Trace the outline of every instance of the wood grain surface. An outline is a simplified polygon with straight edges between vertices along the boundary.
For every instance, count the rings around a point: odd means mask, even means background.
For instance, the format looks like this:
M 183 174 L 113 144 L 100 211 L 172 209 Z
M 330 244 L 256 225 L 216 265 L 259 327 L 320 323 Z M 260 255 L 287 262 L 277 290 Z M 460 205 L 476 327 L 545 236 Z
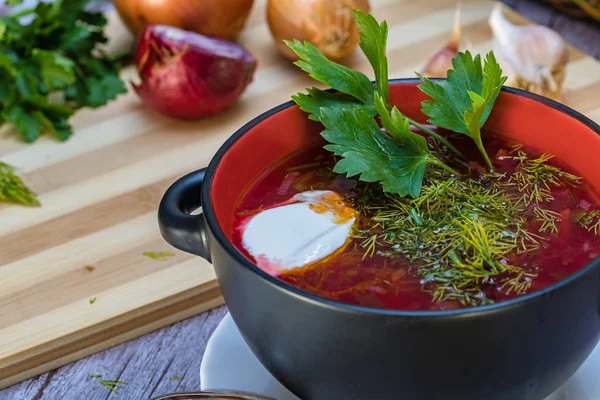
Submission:
M 0 159 L 18 167 L 27 183 L 39 194 L 43 207 L 37 209 L 0 205 L 0 387 L 6 386 L 223 303 L 212 270 L 205 261 L 180 252 L 162 263 L 143 256 L 142 252 L 170 250 L 158 233 L 155 213 L 160 198 L 170 183 L 187 172 L 205 166 L 223 141 L 247 121 L 271 107 L 288 100 L 290 95 L 314 83 L 277 54 L 264 19 L 264 0 L 258 2 L 239 41 L 259 59 L 259 67 L 253 83 L 236 106 L 218 117 L 191 123 L 169 120 L 146 110 L 132 92 L 102 109 L 78 113 L 74 120 L 76 134 L 65 144 L 46 137 L 32 145 L 21 144 L 10 132 L 3 131 L 0 138 Z M 453 1 L 378 0 L 373 2 L 373 15 L 390 23 L 389 57 L 391 78 L 412 76 L 432 53 L 445 43 L 452 26 Z M 600 122 L 600 63 L 572 49 L 563 102 Z M 463 32 L 473 43 L 473 51 L 485 51 L 491 49 L 491 34 L 486 22 L 493 3 L 483 0 L 463 0 Z M 346 60 L 349 65 L 372 75 L 367 61 L 357 52 Z M 135 78 L 134 68 L 124 70 L 125 78 Z

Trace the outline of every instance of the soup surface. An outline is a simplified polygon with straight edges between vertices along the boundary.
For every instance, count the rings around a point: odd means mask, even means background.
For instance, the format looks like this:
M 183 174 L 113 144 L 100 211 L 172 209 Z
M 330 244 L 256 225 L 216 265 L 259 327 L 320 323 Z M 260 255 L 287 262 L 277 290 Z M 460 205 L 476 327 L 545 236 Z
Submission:
M 487 173 L 477 162 L 452 164 L 466 177 L 451 177 L 452 185 L 437 183 L 436 177 L 427 175 L 421 196 L 428 194 L 430 198 L 401 200 L 391 195 L 384 198 L 378 184 L 368 184 L 331 172 L 335 161 L 332 154 L 318 147 L 305 149 L 289 156 L 256 178 L 239 199 L 234 230 L 234 245 L 256 263 L 244 245 L 242 235 L 249 219 L 261 211 L 289 202 L 294 195 L 313 190 L 330 190 L 340 195 L 345 203 L 357 211 L 356 221 L 345 244 L 331 255 L 298 268 L 270 272 L 289 284 L 322 297 L 357 305 L 398 310 L 442 310 L 487 304 L 505 300 L 547 287 L 571 275 L 600 254 L 600 213 L 596 196 L 584 182 L 570 174 L 558 160 L 498 138 L 490 138 L 485 141 L 489 154 L 494 156 L 494 173 Z M 469 155 L 468 159 L 478 160 L 476 150 L 459 140 L 454 143 Z M 506 226 L 511 228 L 496 232 L 494 222 L 511 220 Z M 548 171 L 559 174 L 549 180 L 536 180 Z M 486 252 L 503 254 L 498 260 L 486 256 Z

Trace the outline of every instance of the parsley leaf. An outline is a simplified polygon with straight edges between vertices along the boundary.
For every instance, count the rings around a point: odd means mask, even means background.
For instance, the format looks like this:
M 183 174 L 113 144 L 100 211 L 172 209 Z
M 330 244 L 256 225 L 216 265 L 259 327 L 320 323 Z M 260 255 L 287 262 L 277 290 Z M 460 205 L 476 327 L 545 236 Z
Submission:
M 318 121 L 320 120 L 320 108 L 332 108 L 336 107 L 348 109 L 363 109 L 373 118 L 376 114 L 374 106 L 368 106 L 356 99 L 352 97 L 330 92 L 315 88 L 307 88 L 308 95 L 301 93 L 292 96 L 292 98 L 300 107 L 304 111 L 308 113 L 311 120 Z
M 408 194 L 417 198 L 420 192 L 425 168 L 433 156 L 429 151 L 425 140 L 410 140 L 401 143 L 381 131 L 375 120 L 363 110 L 351 110 L 336 108 L 322 108 L 321 113 L 321 121 L 326 129 L 320 134 L 330 143 L 324 148 L 343 158 L 334 166 L 334 172 L 343 173 L 350 177 L 358 175 L 360 180 L 366 182 L 381 182 L 384 191 L 398 194 L 403 197 Z M 405 128 L 394 124 L 387 127 L 391 130 L 399 131 Z
M 51 2 L 40 2 L 33 8 L 0 18 L 0 106 L 0 123 L 7 121 L 12 123 L 25 141 L 33 142 L 44 132 L 50 133 L 63 142 L 71 136 L 72 130 L 68 120 L 75 111 L 82 107 L 99 107 L 127 90 L 119 77 L 119 64 L 102 53 L 97 47 L 108 40 L 103 30 L 107 22 L 103 14 L 85 11 L 90 0 L 55 0 Z M 19 20 L 25 14 L 34 18 L 30 23 L 22 26 Z
M 301 59 L 294 63 L 314 79 L 330 86 L 337 91 L 348 94 L 359 100 L 366 105 L 372 105 L 374 89 L 372 84 L 368 77 L 362 73 L 351 69 L 328 59 L 313 45 L 307 41 L 303 43 L 296 39 L 293 41 L 284 41 Z
M 387 104 L 389 94 L 388 63 L 386 52 L 388 29 L 386 20 L 379 24 L 372 15 L 364 13 L 356 8 L 354 12 L 355 21 L 359 29 L 360 40 L 359 45 L 371 64 L 375 73 L 377 89 Z
M 435 82 L 417 73 L 419 77 L 424 83 L 418 88 L 433 99 L 422 102 L 422 110 L 429 118 L 429 122 L 436 125 L 456 132 L 465 134 L 473 139 L 486 161 L 488 167 L 493 168 L 492 164 L 483 146 L 481 135 L 481 128 L 485 123 L 501 88 L 506 80 L 492 52 L 486 56 L 483 69 L 482 68 L 480 54 L 473 57 L 469 51 L 457 54 L 453 61 L 453 69 L 447 72 L 447 80 Z
M 33 49 L 32 54 L 32 59 L 37 65 L 43 82 L 48 90 L 59 89 L 74 82 L 76 78 L 74 71 L 75 65 L 73 61 L 66 57 L 52 51 L 37 49 Z

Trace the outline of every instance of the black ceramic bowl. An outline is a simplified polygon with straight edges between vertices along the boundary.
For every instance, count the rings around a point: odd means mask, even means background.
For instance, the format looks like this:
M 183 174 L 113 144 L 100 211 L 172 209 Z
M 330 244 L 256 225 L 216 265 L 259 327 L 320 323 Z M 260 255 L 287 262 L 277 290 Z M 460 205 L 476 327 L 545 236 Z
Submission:
M 510 301 L 471 309 L 447 311 L 394 311 L 355 306 L 324 299 L 290 286 L 260 270 L 231 244 L 235 200 L 253 178 L 279 158 L 310 143 L 318 142 L 320 127 L 290 102 L 275 108 L 251 121 L 232 136 L 217 153 L 207 169 L 194 172 L 180 179 L 165 194 L 159 209 L 159 221 L 163 237 L 174 246 L 212 261 L 230 313 L 249 346 L 264 366 L 289 389 L 305 400 L 368 399 L 542 400 L 567 380 L 588 357 L 600 339 L 600 259 L 595 260 L 572 276 L 546 289 Z M 504 88 L 486 125 L 487 130 L 557 156 L 590 182 L 596 189 L 600 188 L 600 169 L 597 165 L 597 156 L 600 152 L 600 127 L 582 115 L 558 103 L 517 90 Z M 415 80 L 397 80 L 391 84 L 389 100 L 412 118 L 424 120 L 419 108 L 424 96 L 417 88 Z M 193 216 L 189 213 L 202 205 L 202 215 Z

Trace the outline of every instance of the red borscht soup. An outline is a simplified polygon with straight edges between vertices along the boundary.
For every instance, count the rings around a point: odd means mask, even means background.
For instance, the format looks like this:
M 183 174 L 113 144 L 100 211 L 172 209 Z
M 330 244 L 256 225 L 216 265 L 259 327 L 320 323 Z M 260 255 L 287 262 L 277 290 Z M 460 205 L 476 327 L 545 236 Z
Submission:
M 493 157 L 494 169 L 492 173 L 476 162 L 455 162 L 448 156 L 448 163 L 466 175 L 457 177 L 442 171 L 427 170 L 420 197 L 413 199 L 383 193 L 378 183 L 365 183 L 331 171 L 336 161 L 332 154 L 318 147 L 305 149 L 289 156 L 256 178 L 239 199 L 234 230 L 234 242 L 238 249 L 262 268 L 291 285 L 319 296 L 356 305 L 397 310 L 440 310 L 491 304 L 545 288 L 569 276 L 600 254 L 600 210 L 596 196 L 580 178 L 572 174 L 552 156 L 496 138 L 488 138 L 485 146 Z M 279 258 L 265 262 L 263 254 L 252 254 L 243 236 L 252 218 L 265 211 L 296 203 L 300 193 L 334 193 L 337 210 L 343 209 L 344 219 L 335 222 L 349 224 L 348 210 L 352 210 L 354 218 L 342 245 L 315 261 L 278 269 Z M 462 140 L 452 141 L 469 155 L 468 159 L 477 159 L 477 152 Z M 318 241 L 325 237 L 319 231 L 315 236 L 315 250 L 323 244 Z M 317 213 L 326 206 L 311 202 L 310 208 Z M 282 213 L 274 223 L 289 224 Z M 258 236 L 270 236 L 264 225 Z M 278 246 L 276 238 L 262 247 Z M 438 148 L 438 157 L 445 159 L 444 149 Z M 288 226 L 293 239 L 296 226 Z

